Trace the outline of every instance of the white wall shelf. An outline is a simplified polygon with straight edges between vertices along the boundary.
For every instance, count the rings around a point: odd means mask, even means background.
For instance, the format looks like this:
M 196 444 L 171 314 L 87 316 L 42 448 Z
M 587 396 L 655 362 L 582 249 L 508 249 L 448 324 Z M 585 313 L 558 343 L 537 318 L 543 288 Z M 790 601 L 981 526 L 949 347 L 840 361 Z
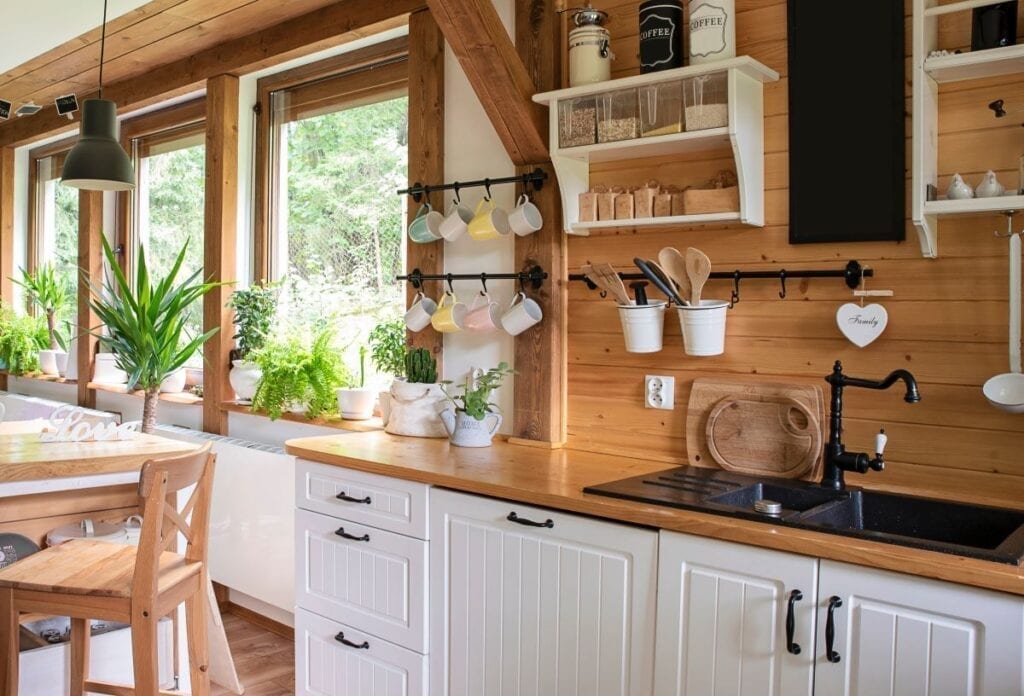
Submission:
M 1005 47 L 924 59 L 924 70 L 935 82 L 942 83 L 998 76 L 1024 72 L 1024 43 Z
M 754 226 L 764 226 L 764 156 L 763 83 L 779 80 L 779 74 L 747 55 L 711 64 L 685 67 L 537 94 L 532 99 L 549 107 L 551 157 L 561 190 L 565 231 L 570 234 L 587 235 L 593 229 L 642 227 L 660 225 L 694 225 L 714 222 L 735 221 Z M 590 189 L 590 164 L 596 163 L 730 148 L 735 161 L 739 189 L 740 209 L 733 212 L 579 223 L 579 195 Z M 629 88 L 717 73 L 728 73 L 728 126 L 615 142 L 565 148 L 559 148 L 559 102 Z
M 960 200 L 946 200 L 928 201 L 924 203 L 923 211 L 925 215 L 932 216 L 983 215 L 1024 210 L 1024 195 L 1006 195 L 997 197 L 979 198 Z

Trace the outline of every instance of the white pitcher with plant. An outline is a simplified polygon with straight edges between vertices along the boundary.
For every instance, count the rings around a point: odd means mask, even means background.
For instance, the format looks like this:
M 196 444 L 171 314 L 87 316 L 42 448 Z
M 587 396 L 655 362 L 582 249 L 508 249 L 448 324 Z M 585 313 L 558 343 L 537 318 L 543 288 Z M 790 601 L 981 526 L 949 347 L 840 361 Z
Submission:
M 490 402 L 492 392 L 500 386 L 505 377 L 514 373 L 504 361 L 485 372 L 475 370 L 471 372 L 463 388 L 463 394 L 454 396 L 445 390 L 447 400 L 440 405 L 438 411 L 448 433 L 451 444 L 464 447 L 483 447 L 490 446 L 494 435 L 501 426 L 502 416 L 497 410 L 497 405 Z

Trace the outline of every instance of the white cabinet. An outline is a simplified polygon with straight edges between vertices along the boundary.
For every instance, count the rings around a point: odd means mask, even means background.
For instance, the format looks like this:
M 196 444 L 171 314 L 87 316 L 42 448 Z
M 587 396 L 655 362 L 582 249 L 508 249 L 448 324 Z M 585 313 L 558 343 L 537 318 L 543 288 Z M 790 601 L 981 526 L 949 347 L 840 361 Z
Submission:
M 431 564 L 431 696 L 648 696 L 652 693 L 657 535 L 654 531 L 431 488 L 430 498 Z
M 761 695 L 794 696 L 812 693 L 815 646 L 815 615 L 818 561 L 812 558 L 669 532 L 661 532 L 659 552 L 658 605 L 655 694 L 659 696 L 720 696 Z M 792 652 L 787 637 L 787 622 L 792 605 Z
M 1017 597 L 957 585 L 827 561 L 820 562 L 818 629 L 820 636 L 816 667 L 816 693 L 825 696 L 841 695 L 862 696 L 998 696 L 1023 694 L 1022 659 L 1024 628 L 1024 601 Z M 837 662 L 828 661 L 825 642 L 831 603 L 835 636 L 833 648 Z

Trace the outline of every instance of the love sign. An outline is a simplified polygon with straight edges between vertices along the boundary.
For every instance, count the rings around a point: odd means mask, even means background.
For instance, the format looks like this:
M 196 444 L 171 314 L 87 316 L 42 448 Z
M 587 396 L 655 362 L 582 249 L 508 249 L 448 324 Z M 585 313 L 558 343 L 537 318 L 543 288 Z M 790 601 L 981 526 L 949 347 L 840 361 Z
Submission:
M 887 311 L 882 305 L 874 304 L 863 306 L 853 303 L 846 303 L 839 308 L 836 315 L 838 327 L 846 338 L 859 347 L 863 348 L 876 340 L 884 331 L 887 325 L 888 317 Z
M 128 440 L 134 438 L 140 423 L 136 421 L 121 424 L 100 422 L 94 423 L 85 420 L 86 414 L 82 408 L 70 406 L 61 406 L 50 415 L 48 427 L 44 429 L 40 436 L 41 442 L 78 442 Z

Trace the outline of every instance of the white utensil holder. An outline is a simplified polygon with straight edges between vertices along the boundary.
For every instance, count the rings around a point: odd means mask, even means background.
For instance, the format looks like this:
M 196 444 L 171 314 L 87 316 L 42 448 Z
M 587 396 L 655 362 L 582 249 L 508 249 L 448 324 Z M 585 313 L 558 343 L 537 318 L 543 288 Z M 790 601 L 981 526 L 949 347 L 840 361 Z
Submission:
M 656 301 L 646 305 L 619 305 L 618 309 L 625 339 L 626 351 L 632 353 L 654 353 L 662 350 L 665 313 L 667 302 L 663 301 Z
M 685 351 L 687 355 L 704 357 L 724 354 L 724 346 L 727 312 L 730 302 L 719 300 L 701 300 L 700 306 L 681 306 L 677 308 L 683 337 Z

